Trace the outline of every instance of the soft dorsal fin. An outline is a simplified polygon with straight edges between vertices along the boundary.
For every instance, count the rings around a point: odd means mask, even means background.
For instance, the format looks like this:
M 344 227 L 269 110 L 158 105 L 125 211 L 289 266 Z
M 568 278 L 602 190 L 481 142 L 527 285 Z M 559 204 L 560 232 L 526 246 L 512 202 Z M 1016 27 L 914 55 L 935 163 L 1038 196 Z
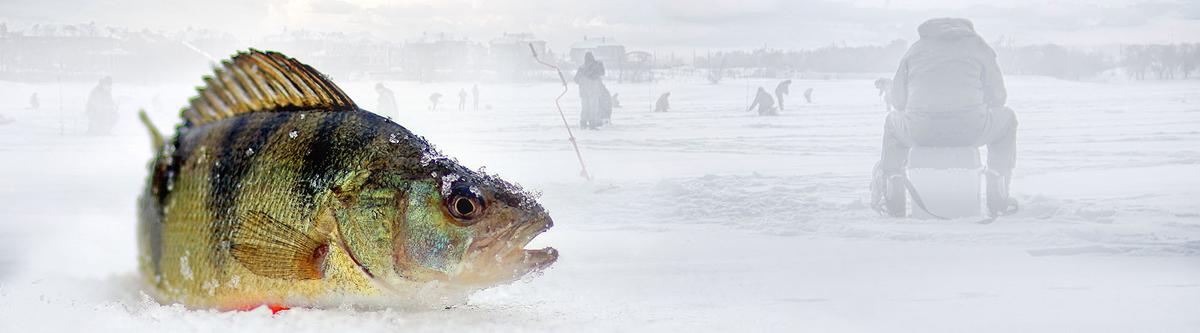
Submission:
M 358 108 L 345 93 L 322 74 L 311 67 L 277 52 L 250 49 L 250 52 L 240 52 L 230 60 L 222 61 L 222 65 L 214 70 L 214 75 L 204 77 L 205 86 L 198 89 L 198 96 L 191 99 L 188 107 L 183 110 L 182 115 L 187 125 L 198 125 L 251 112 L 269 112 L 308 109 L 321 109 L 331 111 L 350 111 Z

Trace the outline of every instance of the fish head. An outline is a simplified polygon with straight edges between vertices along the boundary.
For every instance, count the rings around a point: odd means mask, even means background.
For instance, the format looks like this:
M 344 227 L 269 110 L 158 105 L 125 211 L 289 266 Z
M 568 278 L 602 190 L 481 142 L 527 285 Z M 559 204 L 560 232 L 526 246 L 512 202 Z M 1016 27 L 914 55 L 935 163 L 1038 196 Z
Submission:
M 497 177 L 468 170 L 464 168 L 440 176 L 438 196 L 442 204 L 439 208 L 444 227 L 469 234 L 469 241 L 457 245 L 465 248 L 455 267 L 448 270 L 450 282 L 468 285 L 482 285 L 507 282 L 545 268 L 557 261 L 558 253 L 555 248 L 529 249 L 525 248 L 533 239 L 553 227 L 553 220 L 546 211 L 535 199 L 535 195 Z
M 343 231 L 347 250 L 366 271 L 377 279 L 390 275 L 406 282 L 440 282 L 457 286 L 483 287 L 510 282 L 549 266 L 557 260 L 558 254 L 554 248 L 524 249 L 533 239 L 553 226 L 553 220 L 531 193 L 496 177 L 462 167 L 450 160 L 434 162 L 418 177 L 413 177 L 412 172 L 394 173 L 371 176 L 356 194 L 357 198 L 338 223 Z

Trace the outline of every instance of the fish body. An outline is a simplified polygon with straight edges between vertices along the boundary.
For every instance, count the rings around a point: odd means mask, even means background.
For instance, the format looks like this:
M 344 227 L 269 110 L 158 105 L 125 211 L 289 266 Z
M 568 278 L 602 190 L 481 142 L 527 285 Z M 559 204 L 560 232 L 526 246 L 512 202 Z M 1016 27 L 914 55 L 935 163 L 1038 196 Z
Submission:
M 469 170 L 437 152 L 429 143 L 400 125 L 359 108 L 331 82 L 310 67 L 278 53 L 250 51 L 225 62 L 183 113 L 184 121 L 171 140 L 158 139 L 145 191 L 139 201 L 139 267 L 144 280 L 159 301 L 203 308 L 236 309 L 260 305 L 307 306 L 358 302 L 389 303 L 432 289 L 472 290 L 513 280 L 546 267 L 558 259 L 555 249 L 525 250 L 523 246 L 553 225 L 548 213 L 525 191 L 496 177 Z

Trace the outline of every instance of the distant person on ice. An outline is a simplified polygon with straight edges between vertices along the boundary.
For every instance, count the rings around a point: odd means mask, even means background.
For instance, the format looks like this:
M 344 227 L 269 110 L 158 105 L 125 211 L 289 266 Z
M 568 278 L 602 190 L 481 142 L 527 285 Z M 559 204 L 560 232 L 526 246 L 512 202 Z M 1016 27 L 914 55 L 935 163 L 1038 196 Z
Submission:
M 886 108 L 888 112 L 892 111 L 890 92 L 892 88 L 892 79 L 886 78 L 880 78 L 874 81 L 874 85 L 878 91 L 879 95 L 883 100 L 885 104 Z
M 38 96 L 36 92 L 31 95 L 29 102 L 29 107 L 31 110 L 35 110 L 35 111 L 40 109 L 40 102 Z
M 613 93 L 611 97 L 611 104 L 613 108 L 622 108 L 622 106 L 619 99 L 619 93 Z
M 458 108 L 459 111 L 465 111 L 467 102 L 467 96 L 468 96 L 467 92 L 465 88 L 461 89 L 458 95 L 459 99 Z
M 776 86 L 775 91 L 775 96 L 778 103 L 778 109 L 782 111 L 784 108 L 784 95 L 790 94 L 790 85 L 793 81 L 789 79 L 781 82 Z
M 1009 186 L 1016 156 L 1016 133 L 1017 121 L 1014 111 L 1006 106 L 1006 87 L 994 51 L 974 30 L 972 22 L 959 18 L 939 18 L 926 21 L 918 27 L 920 39 L 912 45 L 901 62 L 893 80 L 891 95 L 895 111 L 889 113 L 885 122 L 881 159 L 877 165 L 872 185 L 872 204 L 878 211 L 886 210 L 886 179 L 894 175 L 901 175 L 906 165 L 909 149 L 914 146 L 988 146 L 987 204 L 990 216 L 1008 215 L 1016 210 L 1016 203 L 1009 198 Z
M 811 104 L 812 103 L 812 96 L 813 88 L 808 88 L 804 91 L 803 95 L 807 103 Z
M 472 89 L 473 112 L 474 111 L 478 111 L 479 109 L 479 89 L 477 84 L 473 84 Z
M 116 118 L 117 106 L 112 96 L 112 81 L 111 77 L 103 77 L 91 91 L 86 102 L 85 113 L 88 119 L 87 135 L 106 135 L 110 134 L 116 122 Z
M 669 98 L 671 94 L 669 91 L 665 93 L 661 94 L 659 98 L 657 99 L 655 108 L 654 112 L 668 112 L 670 108 Z
M 431 103 L 431 105 L 430 109 L 436 111 L 437 109 L 438 104 L 440 100 L 443 95 L 439 93 L 435 92 L 429 96 L 429 99 Z
M 383 83 L 376 83 L 375 88 L 378 95 L 378 106 L 376 110 L 377 114 L 387 117 L 392 117 L 399 116 L 399 114 L 394 92 L 390 89 L 383 85 Z
M 574 81 L 579 85 L 581 104 L 580 124 L 582 128 L 595 129 L 603 125 L 604 104 L 608 104 L 609 112 L 611 114 L 611 96 L 602 81 L 605 71 L 603 63 L 596 61 L 592 53 L 588 51 L 585 55 L 584 64 L 575 72 Z
M 758 113 L 760 116 L 777 115 L 778 113 L 774 105 L 775 103 L 772 96 L 762 87 L 758 87 L 757 93 L 755 98 L 747 110 L 748 111 L 753 110 L 757 105 L 758 109 Z

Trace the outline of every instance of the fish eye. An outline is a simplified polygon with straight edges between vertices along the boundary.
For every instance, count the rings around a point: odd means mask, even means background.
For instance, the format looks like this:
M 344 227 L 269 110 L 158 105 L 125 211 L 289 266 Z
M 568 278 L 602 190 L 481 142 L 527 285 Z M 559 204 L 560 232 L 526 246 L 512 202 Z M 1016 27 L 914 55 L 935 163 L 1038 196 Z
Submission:
M 457 214 L 455 215 L 469 216 L 475 212 L 475 203 L 470 199 L 462 197 L 455 198 L 454 206 L 454 210 Z
M 453 191 L 447 203 L 447 209 L 452 216 L 462 222 L 467 222 L 480 215 L 484 207 L 482 197 L 466 187 L 456 187 Z

